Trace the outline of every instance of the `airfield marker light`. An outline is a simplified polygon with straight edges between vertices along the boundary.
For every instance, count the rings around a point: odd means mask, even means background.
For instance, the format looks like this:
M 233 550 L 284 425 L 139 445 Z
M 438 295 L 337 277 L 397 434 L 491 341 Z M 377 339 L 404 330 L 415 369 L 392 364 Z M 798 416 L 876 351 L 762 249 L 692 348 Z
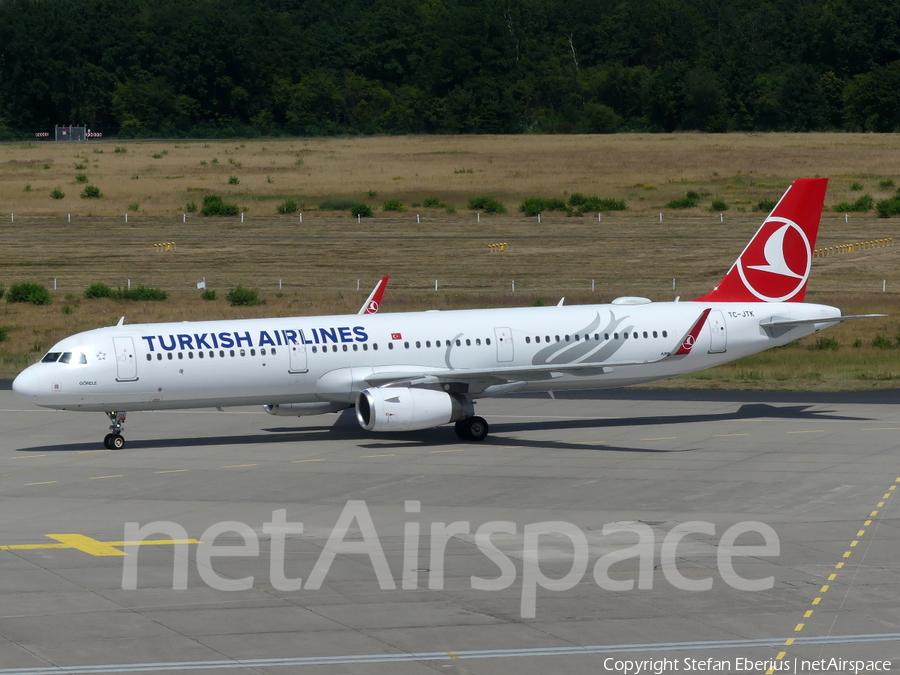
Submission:
M 127 279 L 127 290 L 131 290 L 131 280 L 129 279 Z
M 598 213 L 598 222 L 602 222 L 602 214 L 600 213 Z
M 592 279 L 591 282 L 591 291 L 594 292 L 595 290 L 595 280 Z
M 435 292 L 439 291 L 438 290 L 438 281 L 436 278 L 435 283 Z
M 14 223 L 14 214 L 11 213 L 10 215 L 11 219 L 12 220 L 10 221 Z
M 186 223 L 186 213 L 183 213 L 183 223 Z
M 245 222 L 244 221 L 244 214 L 242 211 L 241 216 L 241 223 Z
M 537 215 L 537 221 L 539 225 L 541 222 L 541 215 L 539 212 Z
M 724 216 L 721 212 L 720 215 L 720 223 L 723 222 L 724 222 Z
M 128 223 L 128 215 L 129 214 L 125 213 L 125 223 Z
M 279 279 L 278 286 L 280 292 L 282 289 L 282 279 Z
M 70 214 L 66 214 L 68 215 L 68 219 L 67 222 L 71 223 L 71 214 L 69 213 Z
M 512 292 L 515 292 L 515 280 L 512 280 L 511 287 Z
M 477 213 L 477 222 L 480 223 L 480 213 L 481 212 Z
M 418 214 L 416 214 L 416 219 L 418 225 L 420 222 L 420 215 Z
M 357 215 L 358 223 L 361 223 L 361 214 L 358 213 Z
M 672 289 L 673 291 L 676 290 L 676 280 L 674 277 L 672 280 Z
M 659 218 L 660 223 L 664 222 L 663 221 L 663 213 L 661 212 L 660 211 Z
M 55 292 L 57 289 L 57 278 L 54 278 L 53 283 L 53 288 Z
M 301 212 L 299 215 L 299 222 L 302 223 L 303 221 L 303 216 Z

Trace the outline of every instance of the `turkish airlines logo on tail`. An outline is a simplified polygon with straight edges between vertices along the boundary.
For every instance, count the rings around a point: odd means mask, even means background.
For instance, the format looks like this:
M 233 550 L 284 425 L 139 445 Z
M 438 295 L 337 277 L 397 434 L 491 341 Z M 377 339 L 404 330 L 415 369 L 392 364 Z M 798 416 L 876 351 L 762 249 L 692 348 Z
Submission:
M 761 300 L 771 302 L 786 301 L 802 290 L 808 279 L 811 267 L 812 253 L 808 238 L 800 226 L 787 218 L 773 216 L 768 218 L 737 261 L 738 273 L 748 291 Z

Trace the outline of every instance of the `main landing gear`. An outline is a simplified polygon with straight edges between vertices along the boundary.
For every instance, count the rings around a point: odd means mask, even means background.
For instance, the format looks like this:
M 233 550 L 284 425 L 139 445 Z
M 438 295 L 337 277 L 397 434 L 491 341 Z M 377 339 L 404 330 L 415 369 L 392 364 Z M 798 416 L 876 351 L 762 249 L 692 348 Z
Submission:
M 488 424 L 484 418 L 478 416 L 474 416 L 455 422 L 455 432 L 461 440 L 478 442 L 482 441 L 487 437 L 489 429 Z
M 111 421 L 110 429 L 111 433 L 107 434 L 104 439 L 104 443 L 105 447 L 111 450 L 119 450 L 123 448 L 125 444 L 125 440 L 121 433 L 123 429 L 126 418 L 126 412 L 119 412 L 111 411 L 106 413 Z

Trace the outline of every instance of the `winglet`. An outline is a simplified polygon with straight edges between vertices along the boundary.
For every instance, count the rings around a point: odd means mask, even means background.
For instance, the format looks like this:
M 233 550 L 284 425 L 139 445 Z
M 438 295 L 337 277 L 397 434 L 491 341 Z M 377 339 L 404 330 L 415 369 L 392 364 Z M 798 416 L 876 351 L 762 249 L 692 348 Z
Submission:
M 357 314 L 374 314 L 378 311 L 389 277 L 386 276 L 381 278 Z
M 682 340 L 679 349 L 672 356 L 686 355 L 690 353 L 709 315 L 711 308 L 706 308 Z

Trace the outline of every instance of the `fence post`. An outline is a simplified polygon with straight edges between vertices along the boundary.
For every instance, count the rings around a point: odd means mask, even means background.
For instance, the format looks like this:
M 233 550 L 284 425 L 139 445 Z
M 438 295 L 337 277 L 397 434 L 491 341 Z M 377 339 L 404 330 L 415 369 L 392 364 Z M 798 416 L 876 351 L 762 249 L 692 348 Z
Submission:
M 511 286 L 512 292 L 515 292 L 515 280 L 512 280 Z
M 302 223 L 303 221 L 303 216 L 301 212 L 299 215 L 299 222 Z
M 481 212 L 477 213 L 477 222 L 480 223 L 480 213 Z
M 663 221 L 663 214 L 664 213 L 660 212 L 659 217 L 659 222 L 662 223 Z
M 591 282 L 591 291 L 594 292 L 595 290 L 595 280 L 592 279 Z

